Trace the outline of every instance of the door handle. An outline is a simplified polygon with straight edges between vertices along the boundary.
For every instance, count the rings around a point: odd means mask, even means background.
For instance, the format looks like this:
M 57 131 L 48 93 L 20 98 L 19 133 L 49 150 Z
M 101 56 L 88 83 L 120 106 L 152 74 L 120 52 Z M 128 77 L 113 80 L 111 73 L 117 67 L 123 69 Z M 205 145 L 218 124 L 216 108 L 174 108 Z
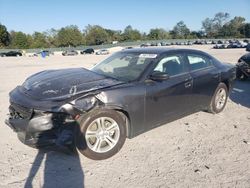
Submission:
M 191 76 L 185 79 L 185 85 L 184 83 L 185 88 L 188 88 L 192 86 L 193 82 L 193 80 Z
M 192 86 L 192 82 L 187 82 L 184 84 L 186 89 L 187 88 L 188 88 Z

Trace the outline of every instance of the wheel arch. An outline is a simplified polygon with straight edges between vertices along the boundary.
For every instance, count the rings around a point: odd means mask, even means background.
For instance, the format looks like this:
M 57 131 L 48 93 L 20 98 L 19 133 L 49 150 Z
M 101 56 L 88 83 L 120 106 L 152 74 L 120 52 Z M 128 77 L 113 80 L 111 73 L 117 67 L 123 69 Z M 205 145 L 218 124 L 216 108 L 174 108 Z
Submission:
M 126 129 L 127 138 L 130 138 L 131 136 L 131 122 L 129 113 L 123 108 L 120 106 L 113 105 L 109 105 L 104 107 L 105 109 L 114 110 L 118 112 L 122 117 L 123 115 L 124 121 L 125 119 Z
M 224 83 L 227 87 L 229 93 L 230 92 L 232 88 L 232 84 L 231 83 L 228 79 L 224 79 L 223 81 L 222 79 L 220 83 Z

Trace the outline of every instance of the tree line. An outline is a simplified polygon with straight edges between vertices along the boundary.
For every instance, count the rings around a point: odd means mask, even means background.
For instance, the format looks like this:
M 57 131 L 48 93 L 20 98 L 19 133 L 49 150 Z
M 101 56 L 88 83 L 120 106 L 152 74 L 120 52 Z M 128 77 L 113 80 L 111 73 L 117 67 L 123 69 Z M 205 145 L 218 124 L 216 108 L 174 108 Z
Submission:
M 82 45 L 86 46 L 106 44 L 115 41 L 121 42 L 134 41 L 153 40 L 176 39 L 193 39 L 216 38 L 250 38 L 250 23 L 246 23 L 244 17 L 237 16 L 231 19 L 228 13 L 219 12 L 212 18 L 207 18 L 202 21 L 202 28 L 198 31 L 191 31 L 183 21 L 178 22 L 173 28 L 172 30 L 168 31 L 162 28 L 156 28 L 150 29 L 149 33 L 143 33 L 129 25 L 123 31 L 119 30 L 113 30 L 104 28 L 98 25 L 89 25 L 82 31 L 75 25 L 67 26 L 57 30 L 55 29 L 51 29 L 45 32 L 35 32 L 32 34 L 26 34 L 20 31 L 8 31 L 5 25 L 0 24 L 0 48 L 14 48 L 18 49 L 39 48 L 67 47 L 71 46 L 74 47 Z

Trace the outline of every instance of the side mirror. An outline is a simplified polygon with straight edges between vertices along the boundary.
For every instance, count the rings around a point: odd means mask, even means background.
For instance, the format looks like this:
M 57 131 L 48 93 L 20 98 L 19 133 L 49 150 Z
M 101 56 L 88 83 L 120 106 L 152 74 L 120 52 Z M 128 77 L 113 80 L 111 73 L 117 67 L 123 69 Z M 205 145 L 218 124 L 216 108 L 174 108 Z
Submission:
M 168 74 L 163 72 L 160 72 L 156 71 L 158 72 L 154 72 L 150 75 L 150 79 L 151 79 L 155 81 L 163 81 L 169 79 L 169 75 Z

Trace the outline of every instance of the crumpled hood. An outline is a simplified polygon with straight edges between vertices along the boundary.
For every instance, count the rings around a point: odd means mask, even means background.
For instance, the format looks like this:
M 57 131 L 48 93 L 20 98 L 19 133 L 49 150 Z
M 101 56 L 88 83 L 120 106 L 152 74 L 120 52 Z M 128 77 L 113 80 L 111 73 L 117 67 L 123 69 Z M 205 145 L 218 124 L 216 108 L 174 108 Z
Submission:
M 116 80 L 111 78 L 106 77 L 86 69 L 82 68 L 73 68 L 71 69 L 49 70 L 40 72 L 31 76 L 23 83 L 22 87 L 20 87 L 23 92 L 33 98 L 41 100 L 62 100 L 76 95 L 82 93 L 88 92 L 121 84 L 122 82 Z

